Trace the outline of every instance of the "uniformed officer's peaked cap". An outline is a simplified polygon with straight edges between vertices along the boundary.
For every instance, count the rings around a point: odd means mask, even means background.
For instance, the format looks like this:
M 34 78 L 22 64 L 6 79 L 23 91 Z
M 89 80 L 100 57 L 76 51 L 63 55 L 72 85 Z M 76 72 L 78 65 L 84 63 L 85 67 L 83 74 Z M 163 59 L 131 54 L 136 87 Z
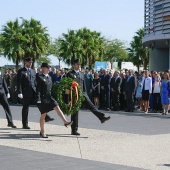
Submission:
M 50 68 L 50 64 L 49 66 L 48 63 L 42 63 L 41 67 L 45 67 Z
M 27 57 L 26 56 L 25 61 L 30 62 L 32 62 L 32 58 L 31 57 Z
M 79 59 L 76 59 L 72 58 L 71 60 L 71 64 L 81 64 Z

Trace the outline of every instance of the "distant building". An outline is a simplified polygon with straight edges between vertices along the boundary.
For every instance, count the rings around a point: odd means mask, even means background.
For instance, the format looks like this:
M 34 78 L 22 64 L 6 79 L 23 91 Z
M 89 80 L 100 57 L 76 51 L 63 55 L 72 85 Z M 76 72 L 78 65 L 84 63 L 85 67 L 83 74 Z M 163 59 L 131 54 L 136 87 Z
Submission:
M 169 68 L 170 68 L 170 0 L 145 0 L 145 19 L 144 23 L 145 35 L 143 39 L 143 44 L 149 47 L 150 48 L 149 53 L 149 71 L 154 70 L 163 71 Z

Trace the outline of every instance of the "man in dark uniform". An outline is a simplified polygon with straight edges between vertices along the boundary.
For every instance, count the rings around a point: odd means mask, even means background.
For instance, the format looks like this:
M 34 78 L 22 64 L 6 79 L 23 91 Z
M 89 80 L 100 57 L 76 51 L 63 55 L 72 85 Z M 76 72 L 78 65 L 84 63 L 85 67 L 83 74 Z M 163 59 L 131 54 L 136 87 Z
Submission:
M 83 73 L 79 71 L 80 69 L 81 64 L 80 63 L 79 59 L 76 59 L 72 58 L 71 63 L 73 68 L 69 73 L 68 71 L 67 76 L 77 80 L 76 81 L 80 84 L 82 92 L 85 99 L 82 104 L 94 114 L 101 122 L 102 123 L 103 123 L 108 120 L 110 119 L 110 115 L 109 117 L 105 117 L 104 113 L 100 112 L 94 105 L 90 100 L 87 94 L 86 89 L 84 78 L 84 73 Z M 71 135 L 79 135 L 81 134 L 77 132 L 78 130 L 78 112 L 77 112 L 71 116 L 71 121 L 73 121 L 73 123 L 71 127 L 72 131 Z
M 11 98 L 13 103 L 18 103 L 19 102 L 18 98 L 17 89 L 17 73 L 15 68 L 12 69 L 11 78 L 10 88 L 11 92 Z
M 11 111 L 9 106 L 7 98 L 11 98 L 10 97 L 9 91 L 5 80 L 4 72 L 0 69 L 0 102 L 5 111 L 6 116 L 8 124 L 7 126 L 14 128 L 16 128 L 16 127 L 13 123 Z
M 22 119 L 23 129 L 30 129 L 30 127 L 28 125 L 28 116 L 29 106 L 35 99 L 36 101 L 36 73 L 32 68 L 31 70 L 32 62 L 32 58 L 25 58 L 25 66 L 19 70 L 18 69 L 17 78 L 17 85 L 18 97 L 22 99 L 23 99 Z M 47 120 L 45 121 L 48 121 L 55 120 L 49 117 L 46 117 Z
M 8 89 L 10 95 L 11 97 L 11 91 L 10 87 L 11 81 L 11 76 L 10 69 L 5 69 L 4 71 L 4 75 L 5 79 Z M 9 98 L 8 100 L 10 103 L 11 99 L 11 98 Z

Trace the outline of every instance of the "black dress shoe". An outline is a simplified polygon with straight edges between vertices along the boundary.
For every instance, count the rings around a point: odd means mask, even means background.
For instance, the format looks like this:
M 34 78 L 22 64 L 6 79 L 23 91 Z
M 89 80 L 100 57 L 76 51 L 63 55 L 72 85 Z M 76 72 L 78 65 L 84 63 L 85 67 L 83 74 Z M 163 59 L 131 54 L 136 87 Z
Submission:
M 44 135 L 42 135 L 41 131 L 40 133 L 40 137 L 44 138 L 48 138 L 48 136 Z
M 8 123 L 7 127 L 8 125 L 8 127 L 17 128 L 13 123 Z
M 72 125 L 73 121 L 67 123 L 65 123 L 64 126 L 67 127 Z
M 47 122 L 55 120 L 55 119 L 50 117 L 46 117 L 45 120 L 45 122 Z
M 76 131 L 72 131 L 71 135 L 79 135 L 81 134 Z
M 22 127 L 24 129 L 29 129 L 31 128 L 27 125 Z
M 101 123 L 105 123 L 104 122 L 109 120 L 111 117 L 109 115 L 108 117 L 104 117 L 101 119 Z

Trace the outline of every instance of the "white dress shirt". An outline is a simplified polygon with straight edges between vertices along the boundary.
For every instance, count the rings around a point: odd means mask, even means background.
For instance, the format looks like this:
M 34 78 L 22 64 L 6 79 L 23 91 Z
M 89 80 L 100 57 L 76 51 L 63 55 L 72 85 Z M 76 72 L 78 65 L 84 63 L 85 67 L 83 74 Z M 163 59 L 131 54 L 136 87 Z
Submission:
M 150 77 L 143 77 L 142 79 L 142 83 L 141 92 L 143 88 L 143 86 L 146 88 L 143 90 L 149 90 L 150 93 L 152 93 L 152 78 Z M 144 84 L 144 82 L 145 83 L 145 87 Z
M 160 93 L 160 82 L 155 81 L 154 84 L 153 94 L 154 93 Z

